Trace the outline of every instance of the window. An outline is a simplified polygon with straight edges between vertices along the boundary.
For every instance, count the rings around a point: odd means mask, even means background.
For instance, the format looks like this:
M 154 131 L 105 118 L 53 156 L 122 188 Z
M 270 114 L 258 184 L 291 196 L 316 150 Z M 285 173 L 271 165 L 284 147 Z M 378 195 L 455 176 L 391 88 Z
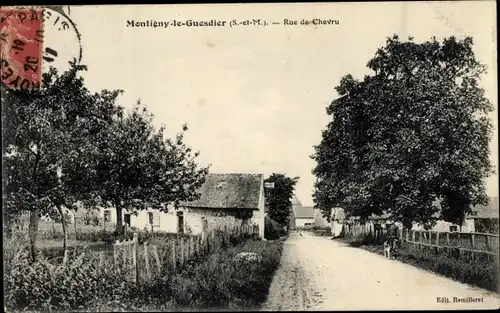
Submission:
M 159 212 L 154 212 L 154 211 L 152 212 L 148 212 L 148 221 L 149 225 L 156 226 L 154 227 L 159 227 L 160 223 L 160 216 Z
M 451 233 L 452 232 L 457 232 L 458 230 L 458 226 L 452 225 L 454 226 L 450 226 L 449 228 Z
M 104 222 L 110 222 L 111 218 L 111 214 L 110 210 L 105 210 L 104 213 Z

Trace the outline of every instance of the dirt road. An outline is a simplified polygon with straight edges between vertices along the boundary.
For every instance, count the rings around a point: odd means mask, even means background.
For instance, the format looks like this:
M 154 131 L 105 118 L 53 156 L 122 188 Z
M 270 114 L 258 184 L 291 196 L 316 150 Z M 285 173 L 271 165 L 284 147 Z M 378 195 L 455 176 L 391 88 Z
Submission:
M 353 248 L 327 237 L 321 237 L 305 232 L 301 236 L 297 233 L 291 233 L 285 244 L 281 264 L 274 277 L 267 302 L 263 305 L 263 310 L 350 310 L 373 309 L 489 309 L 499 308 L 500 302 L 498 295 L 484 290 L 459 283 L 454 281 L 394 260 L 389 260 L 379 255 L 357 248 Z M 468 302 L 454 302 L 454 297 L 463 298 Z M 478 298 L 480 302 L 470 302 L 473 298 Z

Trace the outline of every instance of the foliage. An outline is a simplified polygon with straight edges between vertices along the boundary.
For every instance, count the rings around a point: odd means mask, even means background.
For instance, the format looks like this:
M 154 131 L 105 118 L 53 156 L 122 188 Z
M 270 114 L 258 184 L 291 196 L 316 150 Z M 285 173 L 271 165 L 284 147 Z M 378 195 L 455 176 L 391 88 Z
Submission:
M 86 161 L 74 166 L 71 173 L 70 182 L 77 182 L 84 176 L 86 181 L 92 181 L 93 185 L 83 186 L 84 190 L 94 198 L 100 199 L 100 205 L 107 207 L 115 207 L 117 212 L 117 230 L 121 230 L 123 208 L 133 213 L 151 205 L 165 211 L 168 203 L 191 200 L 197 197 L 196 191 L 204 181 L 209 168 L 199 168 L 195 162 L 199 152 L 193 154 L 191 149 L 184 144 L 183 139 L 187 126 L 183 125 L 183 132 L 179 133 L 174 140 L 164 137 L 164 126 L 157 130 L 153 124 L 153 116 L 139 101 L 130 113 L 118 116 L 99 136 L 94 145 L 94 151 L 84 157 Z
M 265 199 L 269 217 L 281 225 L 286 226 L 288 225 L 292 207 L 291 199 L 292 199 L 295 187 L 300 177 L 289 178 L 284 174 L 274 173 L 263 182 L 268 183 L 274 183 L 274 188 L 265 188 Z
M 209 307 L 244 308 L 253 307 L 264 300 L 269 288 L 272 276 L 280 261 L 282 242 L 265 242 L 245 236 L 234 235 L 220 247 L 216 249 L 209 255 L 200 256 L 186 264 L 182 269 L 175 271 L 169 266 L 164 266 L 162 275 L 155 276 L 153 280 L 140 280 L 139 285 L 128 283 L 123 275 L 108 265 L 98 266 L 97 258 L 90 253 L 83 254 L 84 250 L 76 251 L 77 258 L 68 260 L 65 266 L 55 266 L 40 256 L 35 263 L 29 262 L 26 246 L 18 245 L 22 241 L 16 238 L 6 241 L 6 261 L 10 262 L 9 266 L 4 265 L 5 297 L 6 308 L 10 310 L 63 311 L 141 311 L 148 308 L 156 310 L 169 309 L 188 306 L 200 309 Z M 254 253 L 260 256 L 259 265 L 254 262 L 243 264 L 234 261 L 234 257 L 242 252 L 247 253 Z M 246 270 L 241 270 L 244 265 Z
M 90 209 L 92 210 L 87 210 L 83 219 L 85 225 L 92 225 L 97 226 L 101 223 L 101 219 L 99 215 L 99 211 L 95 209 Z
M 264 226 L 265 226 L 264 233 L 264 238 L 268 240 L 273 240 L 278 239 L 284 234 L 283 227 L 275 221 L 270 218 L 266 215 Z
M 414 222 L 431 226 L 434 221 L 431 216 L 438 212 L 444 220 L 461 224 L 474 205 L 487 203 L 484 180 L 492 171 L 489 156 L 489 141 L 493 126 L 487 115 L 492 111 L 492 105 L 484 96 L 484 90 L 479 87 L 479 81 L 486 68 L 476 60 L 473 50 L 471 37 L 461 40 L 451 37 L 439 42 L 435 39 L 418 44 L 413 42 L 412 37 L 404 43 L 396 36 L 388 39 L 385 47 L 379 49 L 367 65 L 375 75 L 367 75 L 361 82 L 348 75 L 344 76 L 336 89 L 340 96 L 326 109 L 332 120 L 322 134 L 322 140 L 311 157 L 318 163 L 312 173 L 317 177 L 313 199 L 325 216 L 329 216 L 332 207 L 343 207 L 348 215 L 366 217 L 372 214 L 388 213 L 408 227 Z
M 87 183 L 82 180 L 69 182 L 65 179 L 69 170 L 80 161 L 76 156 L 88 152 L 92 147 L 95 136 L 121 109 L 113 104 L 120 91 L 110 91 L 104 90 L 99 94 L 93 94 L 85 88 L 82 78 L 77 73 L 84 68 L 75 65 L 71 70 L 60 75 L 53 68 L 43 75 L 43 89 L 26 92 L 3 89 L 1 91 L 3 112 L 2 155 L 5 164 L 3 177 L 4 191 L 4 211 L 8 217 L 15 217 L 24 212 L 33 212 L 30 224 L 33 254 L 38 224 L 38 216 L 52 212 L 56 208 L 60 211 L 62 207 L 76 209 L 73 205 L 83 194 L 78 192 L 78 186 Z
M 133 286 L 125 281 L 123 277 L 111 268 L 107 269 L 99 268 L 96 262 L 89 261 L 83 262 L 77 258 L 66 266 L 56 266 L 42 259 L 32 264 L 27 263 L 16 264 L 5 277 L 5 289 L 7 307 L 11 308 L 41 310 L 59 310 L 82 309 L 94 302 L 110 302 L 126 300 L 133 290 Z
M 171 302 L 174 307 L 182 307 L 192 309 L 246 309 L 254 308 L 265 300 L 267 295 L 273 274 L 280 262 L 282 247 L 282 242 L 266 242 L 258 240 L 250 240 L 228 249 L 210 255 L 205 259 L 180 273 L 159 279 L 155 285 L 150 286 L 151 290 L 161 303 Z M 233 262 L 234 257 L 241 252 L 252 252 L 262 256 L 262 261 L 258 263 L 248 263 L 246 269 L 241 271 L 241 263 Z

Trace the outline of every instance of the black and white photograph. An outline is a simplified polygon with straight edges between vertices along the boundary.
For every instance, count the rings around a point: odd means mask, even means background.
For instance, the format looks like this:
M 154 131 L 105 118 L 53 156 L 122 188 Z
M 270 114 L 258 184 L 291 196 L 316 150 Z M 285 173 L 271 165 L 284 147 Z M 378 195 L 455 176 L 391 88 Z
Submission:
M 421 310 L 500 309 L 499 254 L 497 42 L 496 1 L 434 1 L 100 5 L 54 5 L 4 6 L 0 8 L 2 151 L 3 288 L 5 312 L 298 311 Z

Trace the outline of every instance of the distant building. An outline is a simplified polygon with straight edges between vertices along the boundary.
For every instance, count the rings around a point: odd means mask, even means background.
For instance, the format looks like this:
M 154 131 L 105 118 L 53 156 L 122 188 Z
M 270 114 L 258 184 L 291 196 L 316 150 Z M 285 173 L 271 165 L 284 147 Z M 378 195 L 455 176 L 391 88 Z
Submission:
M 297 206 L 295 214 L 295 222 L 296 228 L 310 228 L 314 227 L 314 208 L 311 206 Z
M 322 212 L 321 211 L 321 210 L 315 208 L 314 211 L 314 226 L 317 227 L 325 228 L 326 227 L 331 227 L 331 223 L 324 217 Z
M 180 203 L 178 207 L 168 206 L 167 212 L 158 208 L 150 207 L 139 211 L 135 214 L 124 210 L 123 215 L 123 222 L 140 230 L 145 229 L 166 232 L 200 234 L 204 228 L 208 230 L 218 228 L 248 225 L 259 225 L 259 234 L 263 239 L 264 227 L 264 199 L 263 174 L 249 174 L 231 173 L 229 174 L 208 174 L 206 180 L 198 192 L 200 196 L 196 201 Z M 102 218 L 109 223 L 116 223 L 116 209 L 101 209 Z
M 473 208 L 473 213 L 465 218 L 464 224 L 460 225 L 445 221 L 440 219 L 440 212 L 434 213 L 435 226 L 428 230 L 443 232 L 470 232 L 495 233 L 499 233 L 499 208 L 498 197 L 490 198 L 488 205 L 484 206 L 480 205 Z M 332 219 L 335 219 L 335 222 L 332 221 L 332 234 L 338 233 L 341 228 L 340 224 L 359 225 L 364 225 L 368 231 L 373 230 L 377 224 L 383 229 L 387 228 L 393 222 L 390 214 L 383 214 L 379 216 L 374 215 L 363 221 L 358 217 L 351 217 L 346 219 L 342 209 L 332 210 Z M 424 226 L 415 223 L 412 227 L 412 230 L 424 230 Z M 399 223 L 395 223 L 401 227 L 403 226 Z M 336 228 L 335 233 L 333 228 Z
M 487 206 L 479 205 L 473 208 L 473 213 L 465 218 L 463 225 L 460 225 L 444 221 L 439 219 L 439 213 L 435 213 L 436 224 L 431 230 L 445 232 L 453 232 L 457 231 L 462 232 L 499 233 L 499 206 L 498 197 L 494 197 L 489 200 Z M 418 225 L 414 225 L 412 229 L 419 230 L 423 229 L 423 226 Z

